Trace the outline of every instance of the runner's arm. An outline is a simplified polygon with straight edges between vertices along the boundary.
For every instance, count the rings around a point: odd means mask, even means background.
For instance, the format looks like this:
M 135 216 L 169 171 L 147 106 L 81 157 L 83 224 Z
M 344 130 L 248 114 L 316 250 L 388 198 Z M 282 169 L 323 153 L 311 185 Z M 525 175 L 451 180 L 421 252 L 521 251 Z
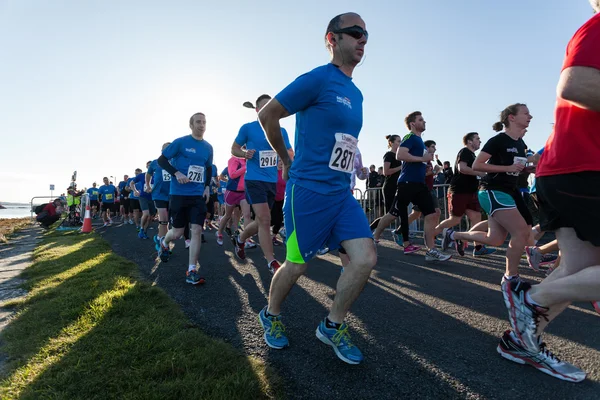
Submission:
M 507 165 L 509 166 L 488 164 L 487 162 L 491 157 L 491 155 L 481 150 L 479 154 L 476 158 L 472 165 L 472 169 L 477 172 L 495 173 L 512 172 L 520 172 L 520 170 L 514 168 L 518 164 Z
M 291 159 L 285 144 L 281 130 L 280 119 L 287 117 L 289 114 L 285 108 L 281 105 L 278 100 L 274 98 L 261 109 L 258 115 L 260 123 L 266 133 L 266 137 L 270 145 L 277 153 L 284 165 L 291 165 Z
M 409 148 L 407 147 L 399 146 L 397 150 L 396 155 L 397 160 L 405 162 L 422 162 L 427 161 L 423 158 L 425 157 L 420 157 L 414 156 L 409 153 Z
M 557 88 L 557 96 L 573 104 L 578 107 L 591 111 L 600 112 L 600 70 L 595 68 L 579 66 L 573 66 L 562 70 Z
M 231 179 L 235 179 L 239 177 L 244 174 L 246 170 L 246 166 L 239 163 L 232 159 L 228 163 L 228 167 L 229 175 Z M 242 165 L 241 167 L 239 166 Z
M 161 155 L 157 160 L 158 163 L 161 167 L 172 175 L 175 175 L 178 171 L 174 166 L 170 164 L 169 160 L 163 155 L 161 153 Z
M 479 176 L 484 176 L 486 172 L 479 172 L 472 169 L 474 168 L 469 167 L 465 161 L 460 161 L 458 165 L 458 171 L 462 174 L 466 175 Z

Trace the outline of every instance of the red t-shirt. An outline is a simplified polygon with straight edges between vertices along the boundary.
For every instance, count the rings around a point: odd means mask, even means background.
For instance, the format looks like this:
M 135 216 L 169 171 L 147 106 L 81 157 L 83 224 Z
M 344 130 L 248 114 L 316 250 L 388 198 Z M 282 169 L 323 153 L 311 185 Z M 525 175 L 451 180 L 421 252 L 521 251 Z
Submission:
M 56 215 L 56 206 L 53 204 L 55 203 L 48 203 L 42 210 L 47 212 L 49 216 L 53 216 Z
M 434 182 L 434 175 L 429 175 L 425 177 L 425 182 L 427 186 L 430 191 L 433 190 Z M 426 170 L 428 172 L 431 170 L 433 170 L 433 165 L 431 161 L 428 161 Z
M 553 132 L 546 143 L 544 151 L 536 171 L 536 176 L 559 175 L 587 171 L 600 171 L 600 113 L 580 108 L 558 97 L 555 112 L 555 124 Z M 600 14 L 597 14 L 585 23 L 575 34 L 567 46 L 566 55 L 562 70 L 572 66 L 590 67 L 600 70 Z

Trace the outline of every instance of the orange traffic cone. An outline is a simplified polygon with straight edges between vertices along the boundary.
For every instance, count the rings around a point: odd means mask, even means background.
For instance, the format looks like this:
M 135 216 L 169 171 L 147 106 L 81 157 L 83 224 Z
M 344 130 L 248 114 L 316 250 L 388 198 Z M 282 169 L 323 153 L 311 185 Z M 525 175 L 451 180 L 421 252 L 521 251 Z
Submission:
M 85 214 L 84 218 L 83 225 L 80 231 L 82 233 L 88 233 L 92 232 L 92 222 L 90 209 L 89 202 L 86 206 Z

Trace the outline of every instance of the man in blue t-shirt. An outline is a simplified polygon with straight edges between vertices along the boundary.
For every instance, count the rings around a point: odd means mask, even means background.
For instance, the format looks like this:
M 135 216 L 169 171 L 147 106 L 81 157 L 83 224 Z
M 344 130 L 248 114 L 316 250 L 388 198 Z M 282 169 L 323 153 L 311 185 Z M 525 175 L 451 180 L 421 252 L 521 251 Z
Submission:
M 151 191 L 151 186 L 146 184 L 146 174 L 140 171 L 130 183 L 130 186 L 134 195 L 138 200 L 142 214 L 140 224 L 140 229 L 137 236 L 141 239 L 148 239 L 147 232 L 148 227 L 151 220 L 150 211 L 150 204 L 152 201 Z M 148 162 L 147 164 L 149 168 L 150 162 Z
M 96 182 L 93 182 L 93 187 L 88 189 L 87 192 L 89 196 L 90 206 L 92 210 L 93 218 L 97 218 L 97 213 L 100 207 L 99 206 L 99 190 L 98 190 Z
M 109 184 L 109 179 L 106 177 L 103 178 L 104 185 L 100 186 L 98 190 L 100 196 L 102 216 L 104 223 L 104 227 L 112 225 L 113 222 L 111 218 L 111 214 L 114 210 L 115 199 L 118 194 L 118 192 L 114 185 Z
M 201 244 L 202 227 L 206 214 L 206 204 L 210 195 L 208 182 L 212 176 L 213 154 L 213 148 L 204 138 L 206 126 L 206 116 L 202 113 L 196 113 L 190 118 L 189 125 L 192 133 L 175 140 L 163 150 L 161 155 L 158 159 L 158 164 L 175 178 L 171 179 L 170 190 L 170 201 L 169 205 L 171 216 L 172 226 L 160 243 L 159 256 L 163 262 L 168 262 L 170 251 L 170 242 L 182 236 L 187 224 L 191 225 L 191 238 L 188 270 L 186 276 L 186 282 L 194 285 L 204 283 L 205 279 L 200 274 L 200 268 L 198 262 Z
M 244 232 L 232 239 L 235 249 L 235 253 L 241 260 L 245 259 L 245 253 L 244 248 L 246 240 L 258 233 L 261 248 L 267 261 L 267 267 L 271 273 L 275 273 L 280 266 L 279 262 L 275 259 L 273 251 L 273 244 L 270 231 L 271 221 L 271 209 L 275 201 L 277 177 L 278 156 L 267 139 L 259 121 L 243 124 L 232 146 L 232 155 L 246 159 L 245 188 L 246 199 L 254 210 L 255 220 L 245 225 Z M 293 154 L 286 129 L 280 128 L 285 147 L 290 159 L 293 160 Z M 263 94 L 256 101 L 256 109 L 257 113 L 271 100 L 271 96 Z
M 122 219 L 123 224 L 128 223 L 133 224 L 132 214 L 130 208 L 129 195 L 130 193 L 127 184 L 129 177 L 128 175 L 124 175 L 123 181 L 118 183 L 118 188 L 120 195 L 120 212 Z
M 154 237 L 155 247 L 158 252 L 160 249 L 160 242 L 165 236 L 168 230 L 168 212 L 169 198 L 171 179 L 171 175 L 159 165 L 157 159 L 151 162 L 145 177 L 146 186 L 151 188 L 152 198 L 157 209 L 159 221 L 158 233 Z M 168 142 L 162 145 L 162 152 L 171 144 Z M 152 178 L 154 183 L 151 185 Z
M 351 342 L 344 319 L 350 307 L 359 295 L 378 259 L 366 215 L 351 193 L 350 184 L 356 150 L 363 119 L 363 95 L 352 81 L 352 73 L 362 58 L 368 36 L 363 19 L 355 13 L 346 13 L 332 18 L 326 30 L 325 43 L 332 57 L 331 63 L 317 68 L 299 77 L 283 90 L 260 111 L 259 118 L 269 141 L 283 162 L 283 178 L 287 181 L 284 213 L 287 236 L 287 252 L 285 264 L 276 272 L 271 284 L 268 306 L 260 312 L 259 319 L 265 331 L 264 338 L 269 347 L 280 349 L 289 345 L 280 317 L 281 304 L 297 280 L 306 270 L 306 264 L 322 246 L 345 249 L 351 261 L 339 279 L 337 292 L 328 316 L 317 327 L 317 338 L 334 348 L 335 354 L 346 363 L 357 364 L 363 360 L 363 354 Z M 296 113 L 295 156 L 293 163 L 287 152 L 286 144 L 281 132 L 280 119 Z
M 376 242 L 384 229 L 388 227 L 396 218 L 400 217 L 404 250 L 404 254 L 412 254 L 421 248 L 411 244 L 408 237 L 409 232 L 408 207 L 410 203 L 418 207 L 424 217 L 425 223 L 424 229 L 425 245 L 428 249 L 426 256 L 426 261 L 445 261 L 452 257 L 439 251 L 435 247 L 435 228 L 439 222 L 439 218 L 436 213 L 434 201 L 425 182 L 427 164 L 433 160 L 434 154 L 428 151 L 421 137 L 426 128 L 426 123 L 421 112 L 416 111 L 409 114 L 405 119 L 405 123 L 410 132 L 404 138 L 397 150 L 396 158 L 403 162 L 401 173 L 398 179 L 398 186 L 395 200 L 391 210 L 381 220 L 374 234 Z

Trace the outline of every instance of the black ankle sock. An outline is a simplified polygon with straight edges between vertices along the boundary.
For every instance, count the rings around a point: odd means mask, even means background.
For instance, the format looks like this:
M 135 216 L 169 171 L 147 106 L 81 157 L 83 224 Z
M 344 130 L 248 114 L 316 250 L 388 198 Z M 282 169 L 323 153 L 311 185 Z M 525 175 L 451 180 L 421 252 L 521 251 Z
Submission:
M 338 324 L 331 321 L 327 318 L 325 320 L 325 324 L 327 328 L 334 329 L 339 329 L 342 324 Z

